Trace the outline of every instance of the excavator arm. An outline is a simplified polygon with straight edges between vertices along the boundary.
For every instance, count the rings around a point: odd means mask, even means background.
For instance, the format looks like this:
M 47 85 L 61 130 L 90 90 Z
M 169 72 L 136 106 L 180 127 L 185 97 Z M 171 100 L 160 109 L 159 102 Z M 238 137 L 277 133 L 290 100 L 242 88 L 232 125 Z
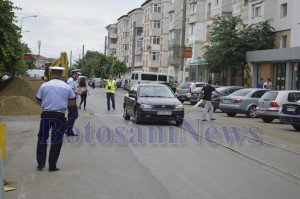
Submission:
M 65 69 L 64 72 L 64 77 L 67 78 L 68 76 L 68 57 L 66 52 L 62 52 L 59 59 L 58 59 L 51 64 L 48 68 L 47 81 L 51 79 L 51 71 L 50 67 L 55 66 L 59 66 L 64 68 Z

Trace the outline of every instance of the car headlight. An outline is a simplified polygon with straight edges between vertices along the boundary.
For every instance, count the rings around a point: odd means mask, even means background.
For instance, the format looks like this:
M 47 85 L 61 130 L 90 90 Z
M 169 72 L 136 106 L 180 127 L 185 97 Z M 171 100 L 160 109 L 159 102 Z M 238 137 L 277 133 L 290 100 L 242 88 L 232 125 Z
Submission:
M 141 104 L 140 107 L 141 108 L 143 109 L 152 108 L 151 105 L 145 104 Z
M 184 108 L 183 104 L 179 104 L 178 106 L 177 104 L 175 108 Z

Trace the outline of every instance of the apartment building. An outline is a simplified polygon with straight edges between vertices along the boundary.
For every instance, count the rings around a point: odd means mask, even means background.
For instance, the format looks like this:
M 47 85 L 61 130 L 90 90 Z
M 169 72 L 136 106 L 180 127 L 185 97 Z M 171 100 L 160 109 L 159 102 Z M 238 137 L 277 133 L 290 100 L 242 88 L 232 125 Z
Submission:
M 247 61 L 252 63 L 253 67 L 252 78 L 253 79 L 252 86 L 256 86 L 256 84 L 261 77 L 265 79 L 267 78 L 271 78 L 274 89 L 279 90 L 295 89 L 299 90 L 300 86 L 300 37 L 299 39 L 300 31 L 300 14 L 299 16 L 300 1 L 296 0 L 268 0 L 262 1 L 256 0 L 248 1 L 249 17 L 248 15 L 249 24 L 256 23 L 270 19 L 272 19 L 272 25 L 275 29 L 276 35 L 275 49 L 257 51 L 247 52 Z
M 129 54 L 128 67 L 130 71 L 141 71 L 142 69 L 143 43 L 143 11 L 140 7 L 128 12 L 129 24 L 129 38 L 130 36 L 129 45 Z
M 130 28 L 129 23 L 129 19 L 128 15 L 124 15 L 119 18 L 118 17 L 117 28 L 118 35 L 117 44 L 117 48 L 116 55 L 118 59 L 118 60 L 123 61 L 128 65 L 129 57 L 129 32 Z
M 115 24 L 111 24 L 107 26 L 106 27 L 106 28 L 108 32 L 106 47 L 106 54 L 110 56 L 116 56 L 117 49 L 118 33 L 118 28 L 116 22 Z
M 147 0 L 141 5 L 143 10 L 143 25 L 144 23 L 143 32 L 143 66 L 142 70 L 146 72 L 168 72 L 167 60 L 168 54 L 168 21 L 167 6 L 169 2 L 168 0 Z

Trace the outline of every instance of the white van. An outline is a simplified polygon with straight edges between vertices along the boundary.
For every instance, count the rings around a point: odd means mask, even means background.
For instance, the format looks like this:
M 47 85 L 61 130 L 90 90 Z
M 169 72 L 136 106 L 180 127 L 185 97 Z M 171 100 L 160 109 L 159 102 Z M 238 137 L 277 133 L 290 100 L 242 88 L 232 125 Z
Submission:
M 133 72 L 131 76 L 131 84 L 146 83 L 148 83 L 156 81 L 171 82 L 175 82 L 175 81 L 174 77 L 166 73 L 162 73 L 148 72 L 136 71 L 138 72 Z

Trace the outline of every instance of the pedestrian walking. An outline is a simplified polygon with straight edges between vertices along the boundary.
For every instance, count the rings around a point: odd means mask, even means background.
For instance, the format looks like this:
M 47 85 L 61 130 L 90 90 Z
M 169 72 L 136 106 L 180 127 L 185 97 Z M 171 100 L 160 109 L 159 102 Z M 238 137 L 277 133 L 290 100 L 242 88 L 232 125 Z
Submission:
M 65 112 L 68 105 L 76 105 L 76 100 L 75 102 L 76 97 L 71 87 L 62 80 L 62 76 L 64 68 L 60 67 L 50 67 L 52 80 L 49 81 L 41 85 L 36 95 L 37 103 L 41 106 L 43 110 L 41 115 L 40 126 L 38 136 L 37 147 L 36 151 L 37 165 L 38 163 L 37 169 L 42 170 L 45 166 L 47 154 L 47 141 L 49 137 L 49 133 L 51 128 L 51 145 L 49 155 L 49 172 L 60 170 L 57 166 L 57 161 L 59 157 L 63 139 L 63 134 L 65 131 L 66 118 L 65 117 Z
M 259 88 L 263 89 L 264 87 L 264 85 L 263 78 L 260 78 L 260 80 L 257 84 L 257 88 Z
M 205 103 L 204 109 L 202 114 L 200 118 L 202 122 L 203 121 L 207 121 L 206 116 L 206 114 L 208 111 L 210 120 L 215 120 L 215 118 L 213 118 L 213 114 L 214 108 L 211 102 L 211 96 L 213 91 L 217 92 L 218 93 L 223 96 L 223 94 L 216 90 L 212 85 L 212 80 L 208 80 L 208 84 L 203 87 L 202 89 L 202 93 L 204 93 L 203 100 Z
M 81 99 L 79 107 L 80 110 L 81 108 L 82 102 L 84 105 L 84 110 L 86 110 L 86 104 L 87 96 L 89 92 L 87 88 L 86 82 L 84 78 L 82 78 L 79 83 L 79 92 L 81 93 L 80 95 Z
M 73 128 L 76 120 L 78 117 L 78 108 L 76 103 L 73 105 L 69 105 L 68 108 L 68 119 L 66 125 L 66 135 L 69 136 L 79 136 L 73 132 Z M 81 73 L 80 73 L 78 69 L 71 71 L 71 76 L 67 81 L 67 82 L 71 87 L 76 97 L 76 98 L 81 94 L 77 87 L 76 81 Z
M 109 79 L 106 81 L 104 81 L 106 85 L 105 87 L 106 91 L 107 103 L 107 110 L 110 111 L 110 100 L 112 103 L 112 107 L 114 111 L 115 109 L 115 92 L 117 89 L 116 82 L 113 78 L 112 75 L 109 75 Z

